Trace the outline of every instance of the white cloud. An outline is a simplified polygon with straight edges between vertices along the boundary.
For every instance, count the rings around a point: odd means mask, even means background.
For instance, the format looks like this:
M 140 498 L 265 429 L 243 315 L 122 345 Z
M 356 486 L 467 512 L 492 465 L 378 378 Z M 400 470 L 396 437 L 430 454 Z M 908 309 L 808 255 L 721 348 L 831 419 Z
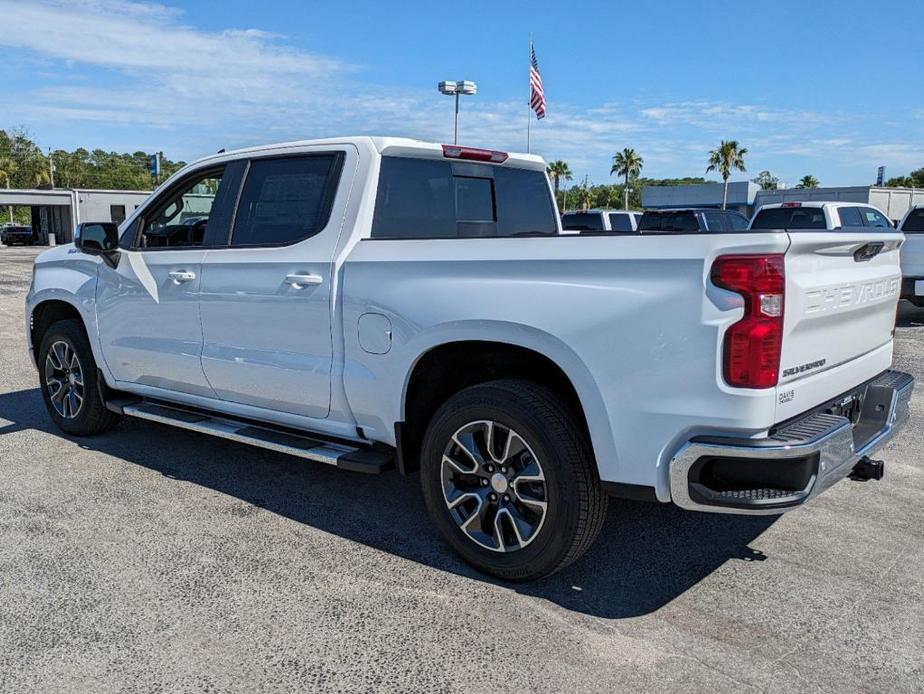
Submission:
M 0 45 L 18 49 L 8 52 L 42 85 L 24 93 L 7 95 L 8 123 L 90 124 L 104 139 L 90 146 L 120 147 L 113 139 L 120 132 L 127 150 L 161 147 L 173 158 L 192 158 L 221 147 L 242 146 L 276 140 L 351 134 L 393 134 L 445 141 L 452 136 L 451 100 L 438 98 L 429 84 L 416 88 L 363 81 L 363 70 L 336 56 L 321 55 L 292 45 L 284 37 L 248 27 L 209 32 L 186 24 L 182 12 L 164 5 L 120 0 L 49 0 L 34 2 L 0 0 Z M 842 162 L 844 170 L 861 156 L 897 167 L 913 161 L 924 163 L 919 147 L 885 143 L 885 124 L 866 114 L 866 131 L 878 133 L 876 142 L 864 137 L 855 120 L 839 112 L 825 113 L 751 103 L 699 100 L 656 102 L 627 99 L 580 106 L 556 101 L 549 104 L 547 119 L 533 123 L 532 149 L 550 159 L 566 159 L 579 179 L 588 171 L 600 182 L 607 182 L 611 155 L 628 145 L 645 157 L 645 174 L 655 177 L 702 175 L 708 151 L 722 139 L 737 139 L 750 149 L 748 169 L 770 169 L 784 178 L 798 178 L 798 172 L 785 170 L 796 157 L 800 168 L 820 158 Z M 463 141 L 511 150 L 525 149 L 526 105 L 518 101 L 487 101 L 481 96 L 463 102 Z
M 218 32 L 207 32 L 181 25 L 179 12 L 163 6 L 110 0 L 79 0 L 71 2 L 24 3 L 0 0 L 0 14 L 4 19 L 0 45 L 31 50 L 50 58 L 116 70 L 166 84 L 194 81 L 197 88 L 207 92 L 225 92 L 246 84 L 261 87 L 286 77 L 301 76 L 322 77 L 349 69 L 342 61 L 297 50 L 277 41 L 277 37 L 255 29 L 234 29 Z

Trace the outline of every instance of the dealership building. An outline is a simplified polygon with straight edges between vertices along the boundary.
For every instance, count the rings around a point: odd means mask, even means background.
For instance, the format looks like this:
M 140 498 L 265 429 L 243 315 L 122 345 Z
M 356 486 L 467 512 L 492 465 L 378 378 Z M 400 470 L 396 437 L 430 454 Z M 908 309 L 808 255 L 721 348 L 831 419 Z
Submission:
M 134 191 L 79 189 L 0 189 L 0 225 L 5 221 L 7 207 L 30 207 L 32 226 L 39 244 L 48 244 L 53 236 L 55 243 L 68 243 L 72 241 L 75 227 L 79 222 L 121 222 L 150 195 L 151 191 Z
M 728 188 L 728 207 L 749 216 L 760 206 L 773 203 L 814 201 L 853 202 L 871 205 L 881 210 L 887 217 L 897 223 L 913 205 L 924 205 L 924 188 L 898 188 L 874 186 L 831 187 L 808 189 L 790 188 L 775 190 L 761 190 L 757 183 L 748 182 L 730 182 Z M 723 198 L 723 185 L 719 183 L 667 186 L 645 186 L 642 190 L 642 206 L 646 209 L 662 209 L 688 207 L 721 208 Z

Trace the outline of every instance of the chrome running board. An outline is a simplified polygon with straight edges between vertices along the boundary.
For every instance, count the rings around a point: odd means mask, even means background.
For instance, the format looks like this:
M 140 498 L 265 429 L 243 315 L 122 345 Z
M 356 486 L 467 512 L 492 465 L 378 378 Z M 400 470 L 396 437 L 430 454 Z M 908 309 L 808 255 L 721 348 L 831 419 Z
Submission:
M 393 458 L 388 453 L 374 449 L 318 439 L 299 433 L 286 432 L 248 422 L 237 421 L 224 415 L 206 413 L 155 403 L 140 401 L 121 406 L 120 410 L 125 415 L 214 436 L 338 467 L 346 470 L 376 474 L 382 472 L 390 466 Z

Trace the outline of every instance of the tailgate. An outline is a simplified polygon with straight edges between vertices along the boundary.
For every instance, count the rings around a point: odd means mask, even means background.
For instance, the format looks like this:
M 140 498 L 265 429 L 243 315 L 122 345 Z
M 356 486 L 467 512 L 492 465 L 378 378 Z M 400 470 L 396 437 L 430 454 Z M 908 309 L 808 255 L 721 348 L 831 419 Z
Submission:
M 901 282 L 899 250 L 903 236 L 899 233 L 820 231 L 790 232 L 791 245 L 786 255 L 786 286 L 783 339 L 778 390 L 777 422 L 799 414 L 881 373 L 891 364 L 891 346 Z

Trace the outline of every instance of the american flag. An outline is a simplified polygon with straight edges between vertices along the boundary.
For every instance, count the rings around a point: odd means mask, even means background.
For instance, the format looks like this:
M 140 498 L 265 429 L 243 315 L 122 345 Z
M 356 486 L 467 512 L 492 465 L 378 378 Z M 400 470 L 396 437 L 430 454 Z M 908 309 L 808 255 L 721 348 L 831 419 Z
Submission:
M 530 44 L 530 106 L 536 114 L 537 119 L 542 119 L 545 115 L 545 100 L 541 75 L 539 69 L 534 47 Z

